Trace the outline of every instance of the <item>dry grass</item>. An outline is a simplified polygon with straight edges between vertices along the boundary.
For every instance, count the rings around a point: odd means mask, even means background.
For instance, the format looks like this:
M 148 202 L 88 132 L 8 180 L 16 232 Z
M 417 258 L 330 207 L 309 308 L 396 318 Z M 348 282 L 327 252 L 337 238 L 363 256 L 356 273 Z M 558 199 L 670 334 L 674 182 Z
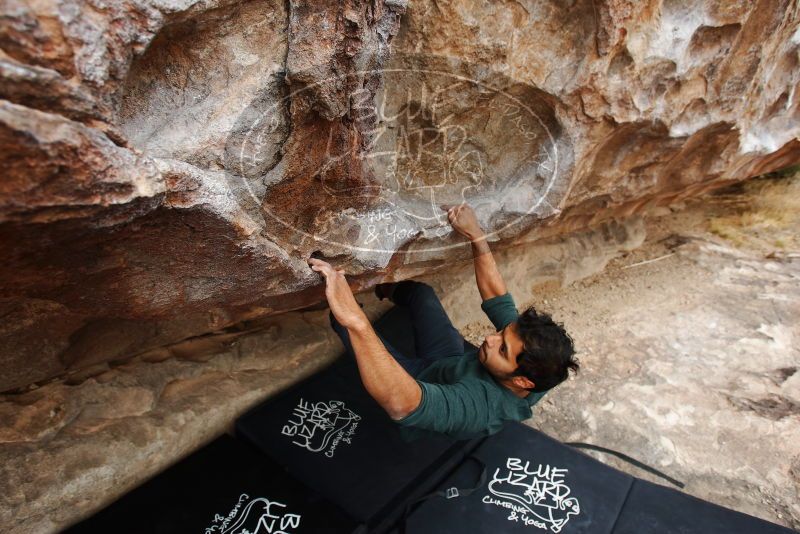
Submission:
M 737 205 L 734 213 L 709 218 L 709 228 L 712 233 L 729 241 L 737 247 L 750 247 L 766 251 L 796 252 L 800 250 L 800 237 L 797 230 L 800 226 L 800 168 L 796 167 L 781 172 L 754 179 L 744 183 L 741 192 L 730 200 Z

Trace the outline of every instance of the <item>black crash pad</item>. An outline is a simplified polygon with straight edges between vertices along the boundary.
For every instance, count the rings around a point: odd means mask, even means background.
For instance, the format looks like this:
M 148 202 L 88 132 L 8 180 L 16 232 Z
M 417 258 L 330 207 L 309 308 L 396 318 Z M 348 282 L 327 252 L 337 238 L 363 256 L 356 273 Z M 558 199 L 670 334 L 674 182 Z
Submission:
M 406 503 L 429 491 L 460 462 L 477 441 L 457 441 L 442 437 L 425 438 L 410 442 L 403 439 L 398 426 L 371 397 L 364 388 L 352 359 L 343 359 L 336 364 L 250 411 L 236 422 L 237 435 L 253 444 L 271 458 L 285 467 L 289 473 L 346 511 L 354 519 L 368 526 L 371 532 L 378 532 L 395 521 L 403 511 Z M 406 311 L 396 306 L 375 323 L 375 329 L 395 346 L 407 354 L 413 350 L 412 330 Z
M 214 441 L 140 486 L 88 519 L 68 529 L 68 533 L 109 533 L 164 534 L 187 533 L 211 534 L 278 533 L 292 534 L 305 533 L 326 533 L 330 534 L 354 532 L 355 525 L 341 510 L 317 497 L 296 481 L 290 478 L 280 466 L 270 462 L 249 446 L 226 435 Z
M 596 534 L 610 533 L 633 482 L 633 478 L 520 423 L 509 423 L 501 432 L 485 439 L 459 468 L 439 486 L 438 490 L 445 496 L 450 488 L 477 488 L 467 496 L 456 496 L 456 492 L 450 490 L 451 498 L 439 496 L 422 501 L 407 519 L 405 532 L 438 534 L 476 532 L 527 533 L 541 531 L 569 534 L 577 533 Z M 484 469 L 486 478 L 476 487 Z
M 794 532 L 778 525 L 701 500 L 676 490 L 632 477 L 520 423 L 510 423 L 503 431 L 486 439 L 438 488 L 435 495 L 418 503 L 405 521 L 405 532 L 417 534 L 433 534 L 499 532 L 510 533 L 550 532 L 565 534 L 728 534 L 732 533 L 783 534 Z M 477 486 L 484 466 L 485 478 Z M 451 487 L 469 494 L 460 496 Z M 402 525 L 395 532 L 403 532 Z
M 679 491 L 636 478 L 612 534 L 668 533 L 673 534 L 725 534 L 736 533 L 759 534 L 787 534 L 796 532 L 782 526 L 699 499 Z

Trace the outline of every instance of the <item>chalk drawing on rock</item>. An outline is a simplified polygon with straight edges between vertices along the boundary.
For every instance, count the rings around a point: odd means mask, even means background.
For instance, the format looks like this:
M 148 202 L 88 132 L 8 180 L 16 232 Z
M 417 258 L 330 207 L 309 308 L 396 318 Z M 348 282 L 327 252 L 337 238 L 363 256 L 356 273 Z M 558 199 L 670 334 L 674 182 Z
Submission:
M 432 56 L 394 56 L 392 67 L 348 73 L 298 88 L 266 108 L 260 101 L 253 104 L 257 109 L 243 113 L 226 148 L 231 169 L 250 169 L 230 176 L 232 189 L 249 193 L 245 203 L 258 213 L 253 222 L 258 225 L 271 221 L 264 233 L 285 248 L 303 247 L 307 240 L 357 252 L 385 254 L 408 253 L 403 245 L 418 239 L 426 252 L 461 247 L 463 242 L 450 242 L 451 231 L 443 205 L 471 204 L 490 237 L 526 220 L 541 219 L 558 213 L 566 188 L 561 184 L 571 169 L 571 141 L 564 135 L 551 98 L 536 87 L 477 65 Z M 275 166 L 276 155 L 292 143 L 277 134 L 285 131 L 292 100 L 307 98 L 320 84 L 347 87 L 356 79 L 381 79 L 376 89 L 363 87 L 352 92 L 345 128 L 333 125 L 322 129 L 313 150 L 302 151 L 297 164 L 290 158 Z M 370 227 L 344 223 L 349 216 L 363 218 L 376 211 L 391 211 L 393 219 L 373 221 Z M 305 216 L 297 218 L 299 196 Z M 304 170 L 286 177 L 283 173 L 296 168 Z

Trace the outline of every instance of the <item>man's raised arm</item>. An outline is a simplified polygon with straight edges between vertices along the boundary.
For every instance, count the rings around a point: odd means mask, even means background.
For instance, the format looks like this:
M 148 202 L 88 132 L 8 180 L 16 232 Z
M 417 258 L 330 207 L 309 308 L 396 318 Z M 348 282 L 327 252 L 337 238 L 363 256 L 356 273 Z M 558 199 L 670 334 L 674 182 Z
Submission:
M 485 235 L 479 224 L 472 208 L 465 203 L 458 206 L 442 207 L 448 211 L 448 220 L 456 231 L 470 240 L 472 248 L 476 280 L 481 297 L 483 301 L 507 293 L 507 288 L 498 269 Z
M 418 383 L 388 352 L 355 299 L 342 271 L 334 269 L 328 262 L 313 258 L 307 261 L 313 270 L 320 273 L 325 279 L 326 287 L 326 295 L 331 311 L 339 323 L 347 329 L 356 359 L 362 381 L 367 391 L 392 419 L 402 419 L 418 407 L 422 398 L 422 392 Z

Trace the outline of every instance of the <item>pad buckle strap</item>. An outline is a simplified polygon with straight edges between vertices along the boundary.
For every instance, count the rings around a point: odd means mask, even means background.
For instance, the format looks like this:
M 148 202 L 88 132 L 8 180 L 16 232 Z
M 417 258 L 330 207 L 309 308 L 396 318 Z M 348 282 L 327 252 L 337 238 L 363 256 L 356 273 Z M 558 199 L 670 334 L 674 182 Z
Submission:
M 446 493 L 446 498 L 449 499 L 455 498 L 459 496 L 459 493 L 458 488 L 454 487 L 450 487 L 452 488 L 447 488 Z

